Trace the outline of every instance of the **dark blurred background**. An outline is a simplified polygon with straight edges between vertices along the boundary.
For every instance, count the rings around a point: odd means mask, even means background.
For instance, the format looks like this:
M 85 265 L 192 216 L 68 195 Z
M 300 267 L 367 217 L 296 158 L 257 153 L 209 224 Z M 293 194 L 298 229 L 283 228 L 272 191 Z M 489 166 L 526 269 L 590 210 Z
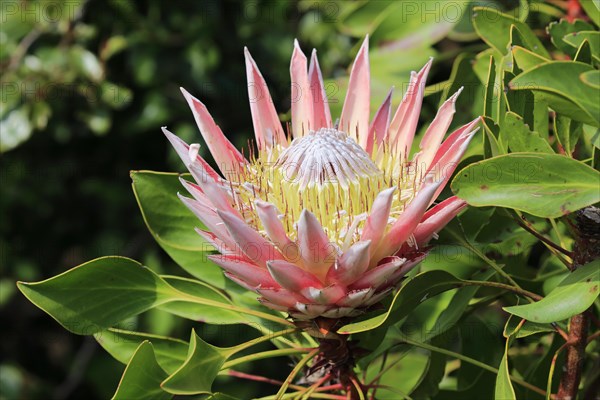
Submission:
M 15 282 L 43 280 L 96 257 L 115 254 L 136 258 L 157 271 L 184 274 L 156 245 L 144 225 L 131 190 L 129 170 L 182 171 L 181 166 L 159 129 L 165 125 L 188 141 L 200 137 L 179 89 L 181 85 L 205 103 L 219 125 L 236 146 L 244 146 L 253 135 L 247 95 L 243 49 L 247 45 L 266 79 L 282 120 L 289 120 L 289 62 L 295 37 L 308 55 L 316 47 L 324 77 L 332 78 L 329 95 L 334 117 L 339 114 L 350 63 L 365 34 L 370 33 L 374 109 L 392 84 L 396 84 L 395 103 L 399 103 L 411 70 L 420 68 L 431 55 L 437 58 L 428 84 L 442 83 L 449 78 L 454 59 L 460 52 L 479 52 L 485 45 L 477 41 L 469 20 L 473 4 L 493 4 L 503 10 L 517 10 L 519 1 L 400 1 L 396 2 L 280 1 L 236 1 L 98 0 L 25 1 L 1 0 L 0 9 L 1 122 L 0 163 L 0 325 L 0 399 L 101 399 L 111 397 L 124 368 L 91 339 L 70 334 L 16 291 Z M 154 310 L 130 323 L 143 330 L 187 338 L 190 324 Z M 220 328 L 219 332 L 204 327 L 208 342 L 226 346 L 231 338 L 250 334 L 240 328 Z M 434 115 L 443 87 L 432 85 L 421 117 L 427 121 Z M 457 123 L 470 119 L 476 112 L 474 94 L 461 97 Z M 261 393 L 262 388 L 244 383 L 245 395 Z M 282 374 L 275 366 L 258 364 L 257 368 L 272 369 L 274 378 Z M 233 335 L 222 335 L 229 329 L 238 329 Z

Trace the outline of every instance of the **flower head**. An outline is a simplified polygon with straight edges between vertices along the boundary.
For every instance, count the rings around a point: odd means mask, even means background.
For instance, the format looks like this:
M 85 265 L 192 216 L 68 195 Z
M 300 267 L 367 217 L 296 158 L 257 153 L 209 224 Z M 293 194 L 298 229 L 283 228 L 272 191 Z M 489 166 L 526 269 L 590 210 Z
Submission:
M 181 180 L 193 198 L 180 197 L 208 229 L 197 232 L 222 254 L 209 256 L 235 282 L 258 293 L 260 301 L 270 308 L 287 312 L 296 319 L 337 318 L 357 315 L 380 300 L 397 286 L 404 275 L 424 258 L 427 243 L 466 205 L 462 200 L 452 197 L 430 208 L 450 177 L 476 129 L 477 119 L 458 129 L 443 140 L 455 111 L 454 105 L 460 90 L 445 102 L 423 136 L 417 153 L 409 159 L 431 61 L 411 77 L 409 88 L 395 113 L 391 115 L 391 91 L 373 118 L 369 119 L 370 87 L 368 43 L 365 39 L 352 68 L 348 90 L 339 122 L 332 122 L 316 52 L 312 53 L 310 66 L 296 41 L 291 63 L 292 99 L 291 137 L 285 134 L 263 78 L 249 52 L 245 50 L 249 95 L 257 148 L 256 154 L 247 159 L 229 142 L 201 102 L 182 89 L 191 108 L 202 135 L 220 170 L 220 175 L 198 154 L 199 144 L 188 145 L 163 127 L 164 131 L 197 183 Z

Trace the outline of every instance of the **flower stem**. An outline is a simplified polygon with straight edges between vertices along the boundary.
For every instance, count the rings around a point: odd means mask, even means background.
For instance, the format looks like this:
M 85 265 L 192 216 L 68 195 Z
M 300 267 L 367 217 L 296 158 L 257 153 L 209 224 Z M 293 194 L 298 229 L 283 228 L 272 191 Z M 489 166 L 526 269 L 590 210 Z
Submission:
M 271 350 L 248 355 L 234 359 L 223 364 L 222 369 L 227 369 L 238 365 L 244 363 L 262 359 L 289 355 L 305 353 L 313 349 L 309 348 L 287 348 L 283 349 Z
M 249 374 L 233 370 L 229 370 L 228 373 L 231 376 L 254 381 L 267 383 L 279 386 L 284 382 L 257 375 Z M 296 398 L 303 393 L 307 388 L 302 386 L 290 384 L 289 387 L 298 391 L 285 394 L 280 399 Z M 341 396 L 323 393 L 312 393 L 311 398 L 337 399 L 346 400 L 345 396 Z M 323 390 L 336 390 L 340 389 L 339 385 L 334 385 L 332 386 L 324 387 L 317 389 L 317 392 Z M 275 395 L 260 398 L 259 400 L 275 399 Z
M 238 352 L 255 345 L 263 342 L 275 340 L 273 339 L 284 336 L 293 333 L 298 330 L 294 328 L 283 330 L 281 331 L 268 333 L 264 335 L 246 342 L 231 348 L 236 352 Z
M 319 380 L 309 387 L 307 387 L 302 396 L 301 400 L 309 400 L 311 397 L 312 393 L 316 391 L 321 385 L 330 379 L 331 379 L 331 375 L 330 374 L 326 374 L 323 378 L 319 379 Z
M 275 397 L 278 400 L 282 399 L 288 387 L 291 383 L 295 377 L 310 360 L 317 355 L 320 350 L 318 348 L 313 350 L 307 354 L 299 361 L 283 383 Z

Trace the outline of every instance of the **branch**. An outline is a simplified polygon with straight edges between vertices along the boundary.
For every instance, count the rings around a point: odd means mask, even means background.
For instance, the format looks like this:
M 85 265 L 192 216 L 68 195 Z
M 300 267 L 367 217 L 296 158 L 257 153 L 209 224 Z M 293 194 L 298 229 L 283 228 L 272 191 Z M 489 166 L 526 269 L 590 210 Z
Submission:
M 567 344 L 567 359 L 565 368 L 560 381 L 557 397 L 560 399 L 571 400 L 576 398 L 581 378 L 587 342 L 589 317 L 586 311 L 582 313 L 571 317 L 569 327 L 569 340 Z M 600 240 L 600 209 L 592 205 L 576 212 L 574 228 L 576 236 L 573 253 L 572 271 L 583 265 L 600 258 L 600 248 L 597 244 Z
M 573 257 L 573 253 L 563 248 L 559 245 L 555 243 L 550 239 L 546 237 L 534 229 L 528 221 L 523 216 L 521 219 L 512 217 L 517 223 L 520 226 L 545 244 L 571 258 Z
M 460 285 L 465 286 L 479 286 L 492 287 L 507 290 L 521 295 L 529 298 L 536 301 L 539 301 L 543 299 L 543 296 L 538 295 L 521 288 L 510 285 L 505 284 L 496 282 L 484 281 L 476 281 L 466 280 L 460 283 Z

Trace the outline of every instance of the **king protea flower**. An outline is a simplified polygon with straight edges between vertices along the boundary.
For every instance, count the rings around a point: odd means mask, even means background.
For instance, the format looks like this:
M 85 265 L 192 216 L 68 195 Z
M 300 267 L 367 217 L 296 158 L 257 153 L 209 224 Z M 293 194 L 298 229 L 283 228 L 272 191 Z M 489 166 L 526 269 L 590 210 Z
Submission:
M 289 313 L 294 319 L 335 318 L 356 316 L 391 292 L 408 272 L 425 257 L 428 243 L 466 204 L 455 196 L 433 205 L 457 165 L 476 129 L 477 119 L 456 130 L 442 141 L 452 120 L 459 91 L 444 103 L 424 134 L 417 152 L 409 159 L 423 98 L 426 78 L 431 66 L 431 60 L 417 73 L 412 73 L 408 90 L 395 113 L 391 115 L 391 91 L 370 121 L 370 85 L 368 43 L 365 39 L 352 68 L 347 94 L 339 122 L 333 123 L 315 50 L 309 63 L 296 41 L 291 61 L 291 126 L 287 133 L 283 129 L 263 78 L 247 49 L 245 53 L 249 97 L 257 148 L 256 154 L 247 159 L 231 144 L 200 101 L 182 88 L 205 142 L 220 170 L 220 175 L 198 154 L 199 144 L 187 144 L 164 128 L 164 132 L 197 183 L 181 180 L 193 198 L 179 196 L 208 229 L 196 231 L 222 254 L 208 257 L 221 267 L 229 278 L 249 290 L 255 291 L 264 306 Z

